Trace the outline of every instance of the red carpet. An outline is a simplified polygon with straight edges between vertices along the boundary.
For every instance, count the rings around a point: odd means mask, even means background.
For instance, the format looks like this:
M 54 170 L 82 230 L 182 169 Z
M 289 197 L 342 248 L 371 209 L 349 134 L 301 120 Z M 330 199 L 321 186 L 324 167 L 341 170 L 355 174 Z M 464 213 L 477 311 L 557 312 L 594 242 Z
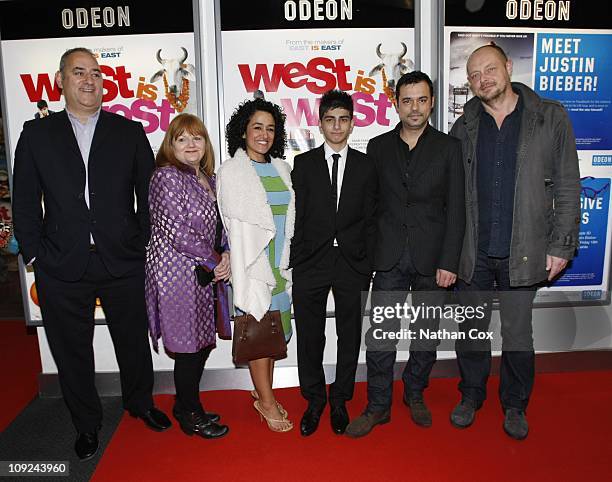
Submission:
M 514 481 L 518 480 L 557 481 L 609 480 L 612 451 L 612 372 L 601 371 L 538 375 L 529 411 L 530 435 L 523 443 L 510 439 L 502 430 L 503 417 L 497 398 L 497 377 L 492 378 L 489 384 L 489 400 L 479 412 L 474 426 L 463 431 L 453 428 L 448 421 L 449 412 L 457 401 L 456 379 L 434 379 L 425 396 L 435 418 L 432 429 L 421 429 L 411 423 L 407 409 L 401 402 L 401 382 L 396 383 L 391 424 L 377 427 L 369 436 L 356 440 L 334 435 L 329 427 L 329 411 L 324 413 L 319 430 L 309 438 L 300 437 L 298 424 L 306 405 L 295 388 L 278 390 L 278 398 L 288 411 L 296 426 L 292 432 L 282 434 L 270 432 L 259 420 L 247 391 L 220 391 L 201 394 L 207 409 L 220 412 L 231 430 L 228 436 L 217 441 L 185 436 L 175 424 L 168 433 L 149 432 L 140 421 L 124 416 L 94 475 L 93 481 L 139 480 L 156 481 L 168 480 L 323 481 Z M 353 418 L 365 407 L 365 383 L 359 383 L 349 409 Z M 164 395 L 155 399 L 159 407 L 170 413 L 173 397 Z
M 3 368 L 0 372 L 0 385 L 4 394 L 0 398 L 0 431 L 4 430 L 11 422 L 36 395 L 38 391 L 37 375 L 41 372 L 40 356 L 38 346 L 38 341 L 35 328 L 26 328 L 24 320 L 17 321 L 0 321 L 0 364 Z

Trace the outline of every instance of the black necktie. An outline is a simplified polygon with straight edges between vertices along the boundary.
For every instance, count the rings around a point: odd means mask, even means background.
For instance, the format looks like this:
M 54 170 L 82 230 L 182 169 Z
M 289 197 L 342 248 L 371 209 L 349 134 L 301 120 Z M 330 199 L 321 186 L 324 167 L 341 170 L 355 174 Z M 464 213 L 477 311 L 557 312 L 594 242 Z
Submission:
M 341 156 L 336 153 L 331 155 L 333 159 L 332 172 L 332 183 L 333 203 L 334 211 L 338 210 L 337 209 L 337 203 L 338 191 L 337 187 L 338 167 L 338 161 Z

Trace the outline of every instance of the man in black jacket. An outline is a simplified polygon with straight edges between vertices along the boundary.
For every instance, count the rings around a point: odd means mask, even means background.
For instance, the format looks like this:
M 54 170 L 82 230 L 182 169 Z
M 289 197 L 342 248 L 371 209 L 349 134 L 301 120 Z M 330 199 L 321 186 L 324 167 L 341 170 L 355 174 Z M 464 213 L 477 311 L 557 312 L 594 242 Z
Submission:
M 62 55 L 56 81 L 63 90 L 66 110 L 42 119 L 26 122 L 15 151 L 13 206 L 15 232 L 24 262 L 33 264 L 45 332 L 56 364 L 63 396 L 78 434 L 75 446 L 76 454 L 83 460 L 93 457 L 98 449 L 98 432 L 102 419 L 102 409 L 96 388 L 93 346 L 95 300 L 100 298 L 120 369 L 123 404 L 132 416 L 141 418 L 149 428 L 161 432 L 172 425 L 166 415 L 154 407 L 152 398 L 153 374 L 144 297 L 144 269 L 145 247 L 149 237 L 148 184 L 154 165 L 153 154 L 141 124 L 102 110 L 102 73 L 92 51 L 75 47 Z M 138 204 L 135 212 L 134 193 Z
M 349 147 L 347 143 L 354 124 L 352 99 L 347 93 L 333 89 L 323 95 L 319 106 L 320 128 L 325 140 L 324 145 L 295 157 L 292 178 L 296 201 L 295 232 L 291 248 L 291 265 L 293 269 L 293 299 L 297 333 L 298 363 L 301 393 L 308 402 L 308 407 L 301 421 L 301 434 L 307 436 L 316 431 L 322 411 L 327 401 L 324 373 L 322 363 L 325 344 L 326 304 L 330 288 L 334 294 L 337 341 L 337 358 L 335 382 L 330 385 L 331 424 L 334 433 L 343 434 L 350 420 L 344 403 L 352 398 L 361 336 L 362 291 L 368 291 L 372 272 L 371 262 L 374 245 L 375 221 L 376 172 L 373 164 L 366 155 Z
M 428 124 L 434 103 L 432 82 L 426 74 L 416 71 L 401 76 L 396 89 L 397 109 L 401 121 L 394 129 L 371 140 L 366 151 L 375 162 L 379 180 L 379 197 L 377 213 L 377 242 L 374 267 L 376 273 L 373 284 L 372 303 L 373 309 L 403 303 L 409 290 L 422 293 L 412 299 L 428 305 L 439 306 L 443 301 L 443 291 L 455 282 L 465 227 L 464 178 L 460 144 L 454 139 L 436 130 Z M 375 425 L 389 422 L 392 396 L 393 370 L 396 357 L 396 341 L 369 344 L 366 354 L 368 385 L 368 405 L 364 413 L 350 424 L 346 432 L 349 436 L 358 437 L 368 434 Z M 431 415 L 424 402 L 423 396 L 436 355 L 437 340 L 412 340 L 409 359 L 403 373 L 404 389 L 404 401 L 409 407 L 413 421 L 420 426 L 431 426 Z M 440 319 L 418 320 L 413 326 L 436 330 Z M 389 319 L 381 324 L 387 332 L 400 330 L 400 319 Z

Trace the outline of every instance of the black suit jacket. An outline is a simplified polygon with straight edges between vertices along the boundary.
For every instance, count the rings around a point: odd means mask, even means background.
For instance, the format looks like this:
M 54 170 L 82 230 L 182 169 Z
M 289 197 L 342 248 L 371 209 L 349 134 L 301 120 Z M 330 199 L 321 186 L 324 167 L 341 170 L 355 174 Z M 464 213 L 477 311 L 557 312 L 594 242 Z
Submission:
M 412 152 L 412 159 L 407 169 L 399 134 L 401 122 L 395 129 L 371 139 L 367 147 L 368 156 L 374 160 L 379 178 L 379 197 L 377 215 L 377 243 L 374 270 L 387 271 L 397 264 L 407 243 L 417 272 L 425 276 L 433 276 L 438 268 L 457 273 L 458 265 L 465 229 L 465 197 L 464 174 L 460 142 L 430 126 L 426 128 Z
M 373 162 L 364 154 L 351 148 L 348 151 L 337 213 L 334 208 L 330 176 L 323 145 L 308 152 L 295 157 L 292 179 L 296 202 L 296 217 L 294 235 L 291 246 L 291 267 L 306 268 L 315 264 L 333 247 L 333 241 L 335 236 L 340 250 L 353 269 L 364 274 L 371 274 L 376 228 L 375 223 L 376 193 L 377 185 L 376 172 Z
M 144 268 L 145 247 L 150 234 L 148 204 L 148 185 L 154 166 L 153 154 L 141 124 L 102 110 L 97 123 L 90 151 L 88 167 L 90 209 L 86 204 L 84 196 L 85 180 L 84 163 L 66 111 L 62 111 L 42 119 L 26 121 L 15 151 L 13 187 L 13 212 L 15 232 L 25 263 L 35 257 L 35 264 L 56 278 L 67 281 L 78 281 L 85 272 L 89 257 L 90 233 L 92 233 L 98 251 L 109 272 L 116 277 Z

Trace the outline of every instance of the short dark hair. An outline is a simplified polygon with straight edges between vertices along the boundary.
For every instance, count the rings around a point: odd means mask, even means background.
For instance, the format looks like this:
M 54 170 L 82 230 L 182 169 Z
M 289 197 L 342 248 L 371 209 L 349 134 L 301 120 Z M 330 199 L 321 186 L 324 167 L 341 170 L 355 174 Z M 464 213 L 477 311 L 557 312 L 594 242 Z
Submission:
M 234 111 L 226 127 L 225 132 L 229 153 L 232 158 L 239 147 L 246 151 L 246 142 L 243 136 L 246 132 L 247 125 L 255 112 L 261 111 L 270 113 L 274 119 L 275 125 L 275 134 L 272 146 L 265 156 L 267 161 L 271 157 L 285 159 L 284 153 L 287 141 L 285 125 L 285 115 L 280 106 L 260 98 L 243 101 Z
M 61 56 L 59 66 L 59 70 L 63 78 L 64 71 L 68 57 L 74 53 L 83 53 L 88 54 L 92 56 L 92 58 L 96 59 L 95 55 L 91 50 L 84 47 L 77 47 L 65 51 Z
M 338 108 L 342 108 L 348 110 L 352 120 L 354 107 L 352 97 L 344 91 L 334 89 L 326 92 L 322 95 L 319 106 L 319 119 L 322 120 L 325 114 L 330 110 Z
M 500 56 L 504 62 L 508 62 L 508 57 L 504 50 L 498 45 L 493 41 L 491 41 L 491 42 L 485 45 L 483 45 L 477 48 L 471 53 L 469 57 L 471 57 L 475 53 L 485 48 L 491 48 L 495 50 Z
M 435 97 L 434 96 L 434 92 L 432 80 L 430 78 L 427 74 L 421 71 L 412 71 L 401 76 L 397 83 L 395 95 L 398 102 L 399 100 L 400 90 L 402 86 L 416 84 L 422 82 L 426 82 L 429 88 L 431 98 Z
M 47 102 L 43 99 L 42 99 L 38 101 L 37 102 L 37 107 L 39 110 L 44 108 L 48 108 L 48 106 Z

